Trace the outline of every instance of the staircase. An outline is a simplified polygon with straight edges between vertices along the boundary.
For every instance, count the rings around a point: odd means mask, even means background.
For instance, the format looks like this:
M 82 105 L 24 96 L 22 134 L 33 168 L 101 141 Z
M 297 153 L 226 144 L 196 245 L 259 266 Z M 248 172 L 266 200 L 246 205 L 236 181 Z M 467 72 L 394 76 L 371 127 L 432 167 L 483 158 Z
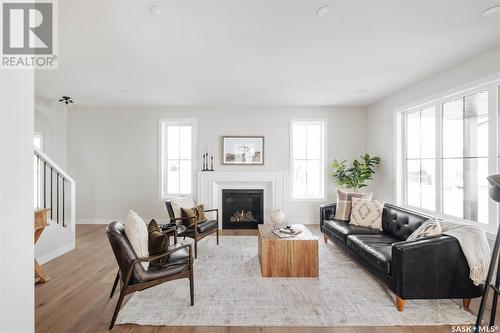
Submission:
M 34 147 L 34 202 L 35 210 L 44 209 L 48 209 L 47 214 L 47 221 L 48 225 L 35 246 L 35 255 L 40 264 L 47 262 L 75 248 L 75 181 L 61 168 L 42 152 L 38 149 Z

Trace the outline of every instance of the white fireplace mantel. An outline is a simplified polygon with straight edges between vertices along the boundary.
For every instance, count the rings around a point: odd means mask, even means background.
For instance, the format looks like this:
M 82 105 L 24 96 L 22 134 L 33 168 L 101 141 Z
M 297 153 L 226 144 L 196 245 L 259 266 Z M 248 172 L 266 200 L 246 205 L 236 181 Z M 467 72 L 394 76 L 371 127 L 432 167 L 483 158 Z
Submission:
M 270 172 L 262 171 L 232 172 L 224 171 L 220 172 L 217 171 L 213 172 L 198 172 L 198 193 L 197 198 L 199 203 L 204 203 L 205 207 L 218 208 L 222 217 L 222 189 L 263 189 L 264 193 L 264 223 L 269 223 L 271 214 L 273 210 L 280 209 L 286 214 L 285 196 L 286 188 L 286 173 L 282 171 L 274 171 Z M 222 228 L 222 222 L 219 218 L 219 227 Z

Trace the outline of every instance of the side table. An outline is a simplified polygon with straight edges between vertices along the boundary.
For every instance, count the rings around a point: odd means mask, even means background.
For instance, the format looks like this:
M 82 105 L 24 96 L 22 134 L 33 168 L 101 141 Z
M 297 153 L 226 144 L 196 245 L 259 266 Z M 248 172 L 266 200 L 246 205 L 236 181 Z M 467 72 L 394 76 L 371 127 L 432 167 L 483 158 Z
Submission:
M 173 236 L 174 238 L 174 244 L 177 244 L 177 234 L 180 233 L 184 232 L 186 229 L 186 227 L 182 225 L 175 225 L 165 224 L 161 226 L 162 232 L 166 234 L 168 237 Z

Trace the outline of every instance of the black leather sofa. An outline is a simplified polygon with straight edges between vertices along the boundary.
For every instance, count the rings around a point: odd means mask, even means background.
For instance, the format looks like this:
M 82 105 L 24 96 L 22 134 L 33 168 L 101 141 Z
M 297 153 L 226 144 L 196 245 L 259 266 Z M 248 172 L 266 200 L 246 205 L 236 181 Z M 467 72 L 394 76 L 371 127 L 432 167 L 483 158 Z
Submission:
M 347 222 L 334 220 L 336 203 L 320 205 L 320 224 L 325 242 L 329 239 L 366 269 L 389 287 L 396 294 L 396 306 L 399 311 L 403 311 L 405 299 L 463 299 L 464 307 L 468 307 L 472 298 L 481 296 L 482 287 L 474 285 L 469 276 L 469 269 L 468 264 L 459 244 L 455 238 L 444 235 L 437 237 L 421 239 L 416 241 L 406 241 L 409 235 L 431 217 L 389 204 L 385 204 L 382 219 L 382 231 L 351 225 Z

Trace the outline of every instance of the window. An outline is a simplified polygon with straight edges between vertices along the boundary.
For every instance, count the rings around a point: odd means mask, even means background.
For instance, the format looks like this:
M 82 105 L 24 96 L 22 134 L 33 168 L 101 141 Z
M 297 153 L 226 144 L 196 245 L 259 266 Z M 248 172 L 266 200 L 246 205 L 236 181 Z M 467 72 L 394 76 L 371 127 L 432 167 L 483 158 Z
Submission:
M 443 213 L 449 215 L 488 224 L 488 184 L 486 178 L 488 174 L 488 92 L 486 91 L 454 100 L 443 104 L 442 128 L 443 136 L 443 154 L 442 159 L 443 171 Z
M 403 180 L 400 187 L 401 198 L 405 205 L 424 209 L 443 215 L 487 224 L 496 223 L 490 216 L 487 176 L 497 171 L 495 156 L 490 156 L 489 141 L 491 128 L 488 121 L 490 114 L 499 110 L 490 110 L 488 105 L 497 105 L 489 102 L 498 98 L 498 85 L 492 88 L 480 90 L 441 100 L 422 108 L 408 110 L 401 113 L 403 146 L 401 148 L 402 164 L 400 169 Z
M 407 181 L 406 192 L 407 204 L 413 206 L 423 208 L 430 210 L 435 210 L 435 197 L 436 171 L 435 167 L 436 163 L 435 140 L 435 112 L 434 107 L 413 112 L 406 113 L 406 167 L 406 183 Z
M 325 122 L 321 120 L 302 121 L 300 120 L 292 120 L 291 125 L 291 159 L 292 199 L 324 199 L 324 161 L 325 139 L 324 130 L 325 126 Z
M 193 147 L 195 130 L 195 122 L 192 120 L 160 120 L 160 160 L 161 198 L 163 199 L 171 197 L 186 196 L 192 195 L 193 162 L 191 158 L 195 155 Z

